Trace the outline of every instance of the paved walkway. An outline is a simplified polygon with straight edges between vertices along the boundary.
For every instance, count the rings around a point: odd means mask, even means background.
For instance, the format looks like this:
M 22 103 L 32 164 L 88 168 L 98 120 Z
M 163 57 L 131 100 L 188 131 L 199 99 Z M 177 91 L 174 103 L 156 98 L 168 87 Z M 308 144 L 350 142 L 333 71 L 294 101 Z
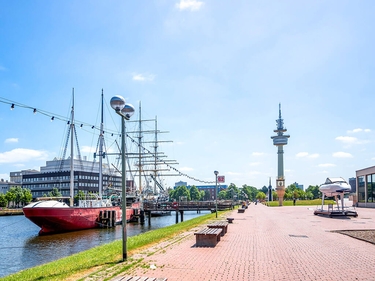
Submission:
M 202 280 L 207 281 L 220 280 L 300 280 L 318 280 L 322 281 L 345 280 L 375 280 L 375 245 L 337 233 L 329 232 L 333 230 L 362 229 L 375 229 L 375 209 L 357 208 L 359 217 L 343 218 L 339 217 L 333 218 L 313 215 L 313 208 L 296 206 L 292 207 L 267 207 L 260 204 L 256 205 L 252 203 L 244 214 L 235 211 L 225 217 L 234 217 L 233 224 L 229 224 L 228 232 L 214 248 L 195 247 L 194 229 L 172 243 L 165 243 L 147 251 L 144 255 L 143 266 L 131 271 L 132 276 L 164 277 L 171 281 Z

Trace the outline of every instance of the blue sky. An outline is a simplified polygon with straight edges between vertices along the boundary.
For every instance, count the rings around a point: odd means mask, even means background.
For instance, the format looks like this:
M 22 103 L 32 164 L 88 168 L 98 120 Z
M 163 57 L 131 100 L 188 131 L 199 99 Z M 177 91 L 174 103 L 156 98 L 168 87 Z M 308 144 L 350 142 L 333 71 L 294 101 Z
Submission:
M 67 126 L 64 120 L 50 121 L 52 115 L 69 118 L 72 88 L 75 88 L 75 118 L 86 125 L 78 133 L 81 154 L 90 159 L 97 141 L 97 130 L 91 129 L 91 125 L 99 126 L 100 93 L 103 88 L 106 102 L 105 130 L 118 132 L 119 118 L 108 106 L 110 98 L 115 95 L 121 95 L 138 109 L 138 103 L 142 102 L 142 117 L 149 120 L 157 117 L 159 129 L 170 133 L 160 135 L 158 139 L 174 141 L 160 146 L 167 156 L 180 163 L 174 167 L 192 177 L 205 181 L 214 181 L 214 169 L 226 176 L 226 184 L 234 183 L 238 186 L 245 184 L 259 188 L 268 184 L 270 176 L 273 186 L 277 175 L 277 149 L 272 142 L 280 102 L 285 126 L 291 136 L 284 155 L 286 185 L 296 182 L 305 186 L 324 183 L 326 177 L 354 177 L 356 170 L 375 165 L 374 92 L 374 1 L 231 1 L 168 0 L 152 1 L 4 1 L 0 2 L 0 125 L 0 177 L 9 179 L 9 172 L 24 169 L 39 169 L 46 161 L 62 155 Z M 169 186 L 180 180 L 197 185 L 202 184 L 184 177 L 167 177 L 164 183 Z M 114 151 L 114 139 L 107 134 L 106 144 Z M 21 105 L 11 111 L 9 102 Z M 138 119 L 137 111 L 133 118 Z

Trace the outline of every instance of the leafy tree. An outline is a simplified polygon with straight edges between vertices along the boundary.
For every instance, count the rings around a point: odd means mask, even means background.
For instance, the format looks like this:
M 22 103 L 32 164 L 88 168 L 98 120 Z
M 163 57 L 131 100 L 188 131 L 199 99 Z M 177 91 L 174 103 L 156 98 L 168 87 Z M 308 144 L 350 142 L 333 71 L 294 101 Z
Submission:
M 22 196 L 21 201 L 23 205 L 25 205 L 31 202 L 32 200 L 32 194 L 30 190 L 26 188 L 22 188 L 23 195 Z
M 190 193 L 186 186 L 180 186 L 176 187 L 172 195 L 174 196 L 172 198 L 179 202 L 180 198 L 181 197 L 186 197 L 189 202 L 190 200 Z
M 227 193 L 229 193 L 225 190 L 221 190 L 218 195 L 218 199 L 221 200 L 227 199 Z
M 200 192 L 200 197 L 202 201 L 207 199 L 205 199 L 206 192 L 202 190 Z M 209 194 L 208 190 L 207 193 Z
M 314 186 L 310 185 L 306 190 L 306 192 L 311 192 L 313 195 L 313 199 L 316 199 L 321 198 L 321 192 L 319 191 L 319 187 L 318 185 Z
M 10 203 L 15 202 L 16 196 L 15 192 L 10 192 L 10 189 L 5 195 L 5 197 L 8 203 L 8 207 L 10 207 Z
M 205 190 L 204 193 L 204 200 L 207 201 L 211 200 L 211 195 L 209 191 L 207 190 Z
M 1 193 L 0 196 L 0 207 L 7 207 L 8 201 L 6 197 L 6 195 Z
M 84 190 L 78 190 L 77 194 L 74 196 L 74 199 L 77 200 L 84 200 L 86 196 L 84 192 L 82 191 Z
M 252 201 L 255 200 L 256 196 L 259 191 L 255 187 L 249 186 L 245 184 L 242 187 L 242 191 L 247 195 L 248 199 Z
M 312 200 L 314 198 L 313 194 L 309 191 L 305 192 L 306 197 L 308 200 Z
M 54 187 L 51 192 L 48 192 L 48 196 L 51 197 L 61 197 L 62 195 L 60 191 L 59 192 L 58 188 Z
M 19 186 L 15 187 L 11 187 L 7 193 L 7 194 L 9 193 L 13 195 L 9 195 L 9 198 L 12 198 L 12 200 L 8 200 L 9 203 L 12 202 L 14 203 L 14 206 L 19 207 L 19 205 L 21 201 L 23 196 L 23 192 L 21 187 Z
M 259 191 L 256 196 L 256 199 L 261 200 L 265 200 L 266 196 L 265 193 L 264 193 L 261 191 Z
M 191 200 L 199 201 L 200 199 L 200 193 L 198 189 L 194 184 L 190 189 L 189 192 L 190 192 L 190 196 Z

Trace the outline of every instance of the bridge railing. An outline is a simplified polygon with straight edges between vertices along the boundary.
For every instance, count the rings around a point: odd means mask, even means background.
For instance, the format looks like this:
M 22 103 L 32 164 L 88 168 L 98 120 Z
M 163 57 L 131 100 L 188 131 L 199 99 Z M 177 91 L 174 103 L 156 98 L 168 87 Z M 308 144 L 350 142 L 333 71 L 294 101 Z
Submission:
M 214 201 L 184 201 L 180 202 L 144 202 L 143 204 L 144 210 L 212 210 L 216 208 L 216 202 Z M 217 202 L 217 206 L 219 210 L 226 209 L 231 209 L 235 206 L 231 200 L 220 200 Z

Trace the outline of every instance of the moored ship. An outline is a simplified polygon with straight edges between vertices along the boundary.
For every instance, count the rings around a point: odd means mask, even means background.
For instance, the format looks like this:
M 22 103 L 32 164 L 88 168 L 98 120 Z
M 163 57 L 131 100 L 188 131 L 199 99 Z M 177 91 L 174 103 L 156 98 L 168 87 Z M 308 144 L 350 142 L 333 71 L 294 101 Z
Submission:
M 74 205 L 74 180 L 75 176 L 74 172 L 73 137 L 75 132 L 74 123 L 74 103 L 71 110 L 70 133 L 71 146 L 70 165 L 70 197 L 66 197 L 38 198 L 38 202 L 33 202 L 24 207 L 23 210 L 25 217 L 37 225 L 41 228 L 39 232 L 40 235 L 44 234 L 59 233 L 94 228 L 102 226 L 111 227 L 122 222 L 122 211 L 121 206 L 122 202 L 119 202 L 110 198 L 104 200 L 102 195 L 103 183 L 102 171 L 103 145 L 103 93 L 102 96 L 102 114 L 99 141 L 100 146 L 98 155 L 99 157 L 99 192 L 97 195 L 93 194 L 89 194 L 88 199 L 80 199 L 77 206 Z M 138 213 L 139 203 L 135 198 L 126 198 L 132 202 L 123 202 L 124 204 L 128 203 L 126 210 L 126 221 L 133 221 Z M 62 200 L 69 199 L 69 205 Z

